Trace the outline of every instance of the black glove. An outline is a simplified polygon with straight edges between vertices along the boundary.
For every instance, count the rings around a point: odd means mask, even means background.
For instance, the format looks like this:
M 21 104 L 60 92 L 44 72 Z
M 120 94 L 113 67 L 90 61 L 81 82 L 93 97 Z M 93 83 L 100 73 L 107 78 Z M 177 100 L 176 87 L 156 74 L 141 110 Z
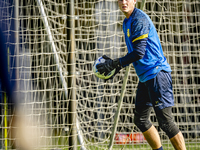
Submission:
M 107 82 L 108 80 L 112 80 L 117 73 L 119 73 L 122 68 L 123 67 L 118 67 L 115 69 L 115 73 L 109 78 L 108 79 L 104 79 L 104 82 Z
M 114 75 L 119 72 L 119 70 L 121 69 L 121 64 L 120 66 L 119 58 L 113 60 L 108 57 L 109 56 L 104 55 L 102 56 L 105 60 L 105 62 L 97 65 L 96 67 L 99 73 L 100 71 L 100 74 L 103 74 L 103 72 L 105 76 L 111 72 L 111 71 L 115 69 L 116 70 Z M 117 69 L 115 68 L 120 68 L 120 69 Z

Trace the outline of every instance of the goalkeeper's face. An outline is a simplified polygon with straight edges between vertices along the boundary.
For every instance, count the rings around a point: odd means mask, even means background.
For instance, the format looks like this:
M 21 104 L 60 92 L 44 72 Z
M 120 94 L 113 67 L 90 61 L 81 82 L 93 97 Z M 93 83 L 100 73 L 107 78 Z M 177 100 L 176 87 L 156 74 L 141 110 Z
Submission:
M 135 6 L 136 0 L 118 0 L 118 4 L 120 9 L 124 14 L 126 17 L 126 18 L 130 18 L 129 17 L 133 11 Z

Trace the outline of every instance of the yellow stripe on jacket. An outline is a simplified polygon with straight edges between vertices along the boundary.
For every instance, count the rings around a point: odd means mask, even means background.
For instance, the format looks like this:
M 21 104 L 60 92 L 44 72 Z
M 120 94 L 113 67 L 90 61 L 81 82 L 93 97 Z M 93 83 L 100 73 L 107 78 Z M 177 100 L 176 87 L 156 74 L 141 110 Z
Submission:
M 138 40 L 143 39 L 148 37 L 148 34 L 144 34 L 144 35 L 138 37 L 131 42 L 134 42 Z

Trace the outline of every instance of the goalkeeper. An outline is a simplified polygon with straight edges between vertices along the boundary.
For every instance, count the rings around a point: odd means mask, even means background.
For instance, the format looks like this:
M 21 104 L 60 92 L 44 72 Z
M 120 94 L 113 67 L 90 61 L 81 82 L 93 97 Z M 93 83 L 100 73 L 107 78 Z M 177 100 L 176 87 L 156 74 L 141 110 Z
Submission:
M 136 0 L 118 0 L 118 4 L 120 9 L 126 17 L 123 23 L 123 30 L 128 51 L 127 55 L 123 57 L 119 58 L 113 60 L 108 57 L 104 55 L 103 57 L 106 59 L 105 63 L 98 64 L 96 67 L 100 73 L 106 75 L 114 69 L 119 70 L 124 67 L 132 63 L 135 69 L 139 79 L 136 96 L 134 122 L 141 131 L 148 142 L 152 149 L 157 150 L 163 150 L 160 139 L 159 135 L 156 129 L 149 120 L 150 113 L 152 108 L 154 109 L 160 128 L 166 133 L 175 149 L 178 150 L 186 150 L 185 144 L 183 136 L 181 132 L 175 124 L 173 120 L 172 113 L 172 107 L 174 104 L 173 92 L 172 88 L 171 69 L 165 57 L 164 57 L 160 41 L 156 30 L 151 20 L 144 12 L 139 9 L 135 8 Z

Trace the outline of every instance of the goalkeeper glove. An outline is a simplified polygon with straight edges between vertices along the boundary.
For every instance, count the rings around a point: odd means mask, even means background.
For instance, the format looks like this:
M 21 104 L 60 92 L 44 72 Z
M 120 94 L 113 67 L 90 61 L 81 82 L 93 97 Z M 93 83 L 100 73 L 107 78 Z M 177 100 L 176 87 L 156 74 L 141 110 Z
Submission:
M 109 78 L 108 79 L 104 79 L 105 82 L 109 81 L 107 80 L 112 80 L 117 73 L 119 73 L 122 68 L 123 67 L 117 67 L 114 74 Z
M 119 72 L 122 67 L 121 67 L 120 63 L 119 58 L 113 60 L 108 57 L 109 56 L 104 55 L 102 56 L 105 60 L 105 62 L 103 63 L 98 64 L 96 67 L 99 73 L 100 71 L 100 74 L 103 74 L 103 72 L 105 76 L 111 72 L 112 70 L 116 69 L 115 74 L 113 76 Z

